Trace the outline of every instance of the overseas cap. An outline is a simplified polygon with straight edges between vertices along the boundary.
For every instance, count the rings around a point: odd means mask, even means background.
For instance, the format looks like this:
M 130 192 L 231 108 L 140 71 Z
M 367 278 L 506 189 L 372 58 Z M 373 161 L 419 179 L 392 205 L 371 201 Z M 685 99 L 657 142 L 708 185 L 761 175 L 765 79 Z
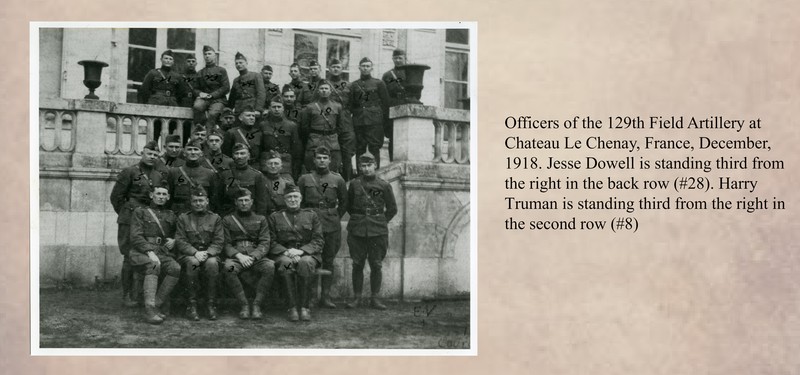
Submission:
M 172 135 L 168 135 L 165 139 L 165 144 L 172 143 L 180 143 L 180 136 L 178 135 L 174 135 L 174 134 Z

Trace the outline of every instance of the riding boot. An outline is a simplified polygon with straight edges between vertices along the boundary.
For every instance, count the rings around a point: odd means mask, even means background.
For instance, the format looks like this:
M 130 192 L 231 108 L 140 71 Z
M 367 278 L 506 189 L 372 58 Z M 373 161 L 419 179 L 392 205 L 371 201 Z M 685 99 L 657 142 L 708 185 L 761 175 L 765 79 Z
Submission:
M 245 319 L 245 320 L 250 318 L 250 306 L 245 293 L 242 289 L 241 291 L 236 292 L 235 296 L 239 304 L 241 309 L 239 315 L 240 319 Z
M 297 307 L 296 293 L 296 289 L 294 279 L 295 275 L 287 272 L 288 273 L 283 274 L 284 282 L 286 289 L 286 295 L 288 303 L 288 320 L 293 321 L 298 321 L 299 317 Z
M 187 277 L 187 281 L 188 301 L 186 311 L 186 315 L 189 320 L 199 321 L 199 315 L 197 311 L 197 282 L 196 277 Z
M 207 306 L 208 316 L 209 320 L 217 320 L 216 303 L 216 295 L 217 281 L 217 277 L 208 277 L 206 286 L 207 290 Z
M 121 279 L 123 298 L 123 305 L 126 307 L 135 307 L 137 303 L 135 300 L 136 295 L 134 293 L 134 285 L 133 270 L 131 265 L 127 262 L 123 262 L 121 273 Z
M 167 275 L 162 282 L 158 289 L 156 296 L 156 305 L 159 309 L 161 313 L 164 317 L 169 316 L 170 306 L 170 296 L 172 291 L 178 283 L 179 279 L 175 276 Z
M 353 270 L 352 277 L 353 290 L 354 294 L 354 299 L 350 302 L 346 304 L 346 308 L 357 308 L 361 303 L 361 298 L 363 287 L 363 267 L 360 271 L 354 268 Z
M 256 294 L 255 298 L 253 302 L 253 306 L 252 319 L 261 319 L 262 317 L 261 306 L 268 292 L 270 287 L 271 281 L 267 275 L 262 275 L 256 285 Z
M 333 275 L 323 275 L 321 280 L 322 288 L 322 295 L 319 302 L 319 306 L 322 307 L 334 309 L 338 306 L 331 301 L 330 290 L 332 285 L 333 279 Z
M 371 276 L 370 280 L 371 288 L 371 305 L 374 309 L 383 310 L 387 308 L 380 300 L 378 296 L 381 288 L 382 278 L 382 274 L 380 268 L 371 271 Z
M 154 324 L 160 324 L 164 321 L 158 314 L 158 310 L 156 306 L 156 291 L 158 280 L 158 275 L 146 275 L 144 279 L 143 291 L 145 302 L 145 318 L 147 323 Z
M 299 296 L 300 310 L 300 320 L 305 321 L 310 321 L 311 319 L 309 304 L 310 306 L 311 284 L 308 277 L 304 277 L 297 275 L 297 284 Z

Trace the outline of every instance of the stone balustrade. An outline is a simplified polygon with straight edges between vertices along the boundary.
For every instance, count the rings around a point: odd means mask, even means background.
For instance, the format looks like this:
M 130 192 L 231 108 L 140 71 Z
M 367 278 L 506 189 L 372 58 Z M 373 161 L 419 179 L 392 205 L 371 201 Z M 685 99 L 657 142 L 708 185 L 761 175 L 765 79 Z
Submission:
M 469 111 L 436 107 L 416 104 L 406 104 L 390 108 L 390 117 L 394 122 L 394 140 L 395 144 L 393 161 L 430 161 L 443 163 L 470 164 L 470 159 L 469 147 L 470 143 L 470 122 Z

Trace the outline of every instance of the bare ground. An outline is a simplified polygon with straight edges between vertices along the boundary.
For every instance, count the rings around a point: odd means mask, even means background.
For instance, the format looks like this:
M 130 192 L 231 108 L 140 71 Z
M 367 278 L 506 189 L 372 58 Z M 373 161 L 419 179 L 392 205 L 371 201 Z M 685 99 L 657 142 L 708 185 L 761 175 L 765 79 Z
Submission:
M 469 301 L 438 301 L 414 303 L 387 302 L 388 310 L 380 311 L 364 307 L 352 310 L 340 308 L 334 310 L 313 308 L 311 322 L 290 322 L 286 320 L 285 309 L 274 304 L 267 308 L 264 319 L 260 321 L 237 319 L 237 306 L 227 303 L 219 307 L 219 321 L 208 321 L 203 315 L 199 322 L 190 321 L 183 317 L 183 309 L 176 305 L 171 316 L 163 324 L 156 326 L 145 323 L 143 308 L 127 308 L 122 306 L 119 289 L 97 291 L 89 290 L 42 290 L 40 294 L 40 348 L 392 348 L 415 349 L 469 349 Z

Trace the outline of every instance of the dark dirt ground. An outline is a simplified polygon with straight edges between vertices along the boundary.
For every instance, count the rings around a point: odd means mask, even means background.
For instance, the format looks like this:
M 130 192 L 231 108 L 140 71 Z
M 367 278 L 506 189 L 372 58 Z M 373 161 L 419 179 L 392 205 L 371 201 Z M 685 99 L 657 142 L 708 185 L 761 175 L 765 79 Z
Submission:
M 268 306 L 263 320 L 241 320 L 237 318 L 238 308 L 234 303 L 225 301 L 219 308 L 219 321 L 208 321 L 202 313 L 200 322 L 189 321 L 183 315 L 183 306 L 173 306 L 172 315 L 162 324 L 157 326 L 144 323 L 144 311 L 143 307 L 129 308 L 121 306 L 120 289 L 100 290 L 52 290 L 40 291 L 40 348 L 391 348 L 414 349 L 469 349 L 469 301 L 387 302 L 388 310 L 380 311 L 363 307 L 353 310 L 343 308 L 342 301 L 336 301 L 341 306 L 336 310 L 312 308 L 312 322 L 287 322 L 284 306 L 276 306 L 277 300 Z

